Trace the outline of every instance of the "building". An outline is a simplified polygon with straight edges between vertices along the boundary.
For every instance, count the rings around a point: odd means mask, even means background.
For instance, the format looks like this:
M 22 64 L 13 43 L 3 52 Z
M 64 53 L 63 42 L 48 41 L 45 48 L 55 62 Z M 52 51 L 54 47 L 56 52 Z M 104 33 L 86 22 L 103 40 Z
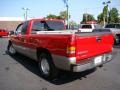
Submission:
M 80 24 L 97 24 L 97 21 L 88 21 L 87 22 L 83 22 Z
M 0 17 L 0 29 L 4 29 L 9 31 L 16 30 L 14 29 L 18 26 L 17 25 L 24 21 L 24 18 L 18 17 Z

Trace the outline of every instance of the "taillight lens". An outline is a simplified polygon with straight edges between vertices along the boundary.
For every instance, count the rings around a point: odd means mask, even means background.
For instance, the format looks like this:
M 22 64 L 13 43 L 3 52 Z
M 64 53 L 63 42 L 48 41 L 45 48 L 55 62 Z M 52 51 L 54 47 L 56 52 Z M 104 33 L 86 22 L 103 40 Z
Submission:
M 76 48 L 73 46 L 69 46 L 71 47 L 67 47 L 67 54 L 75 54 L 75 52 Z

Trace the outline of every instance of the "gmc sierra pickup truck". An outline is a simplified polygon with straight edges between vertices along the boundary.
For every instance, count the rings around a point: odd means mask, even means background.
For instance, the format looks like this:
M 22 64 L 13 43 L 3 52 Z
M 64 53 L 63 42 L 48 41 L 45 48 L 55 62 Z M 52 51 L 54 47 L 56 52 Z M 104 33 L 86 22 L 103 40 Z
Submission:
M 33 60 L 37 60 L 41 75 L 45 78 L 50 79 L 51 79 L 55 78 L 58 74 L 59 69 L 75 72 L 80 72 L 91 69 L 104 64 L 105 63 L 111 60 L 112 60 L 112 56 L 111 51 L 112 53 L 113 40 L 113 36 L 111 32 L 97 32 L 85 33 L 79 32 L 76 30 L 65 30 L 65 26 L 63 21 L 62 20 L 40 19 L 32 19 L 19 24 L 14 33 L 10 38 L 7 49 L 10 55 L 15 55 L 17 51 L 18 52 L 33 59 Z

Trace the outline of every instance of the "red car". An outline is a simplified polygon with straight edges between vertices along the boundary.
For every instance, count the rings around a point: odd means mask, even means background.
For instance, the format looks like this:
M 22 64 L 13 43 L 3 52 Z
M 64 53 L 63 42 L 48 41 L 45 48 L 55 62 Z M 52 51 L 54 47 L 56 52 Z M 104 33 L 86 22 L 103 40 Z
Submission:
M 3 29 L 0 29 L 0 37 L 4 36 L 8 36 L 9 33 L 7 33 L 9 32 Z

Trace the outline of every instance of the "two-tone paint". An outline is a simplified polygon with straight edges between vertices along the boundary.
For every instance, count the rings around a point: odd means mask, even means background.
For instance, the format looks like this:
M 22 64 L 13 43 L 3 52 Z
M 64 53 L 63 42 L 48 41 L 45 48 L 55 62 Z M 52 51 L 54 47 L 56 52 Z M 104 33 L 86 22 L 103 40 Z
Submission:
M 111 56 L 113 41 L 113 37 L 112 33 L 108 32 L 99 32 L 84 33 L 80 32 L 63 30 L 61 31 L 40 31 L 36 33 L 38 34 L 32 33 L 32 25 L 36 20 L 39 21 L 44 20 L 46 19 L 33 19 L 28 21 L 27 30 L 28 31 L 24 34 L 15 34 L 11 36 L 10 40 L 12 43 L 16 51 L 25 55 L 37 61 L 38 59 L 38 55 L 37 57 L 38 50 L 46 50 L 51 54 L 52 58 L 53 61 L 56 67 L 65 70 L 71 70 L 75 72 L 83 71 L 97 66 L 102 64 L 110 60 L 111 60 Z M 103 58 L 101 62 L 98 65 L 94 64 L 94 59 L 99 56 L 100 56 Z M 61 20 L 60 22 L 62 22 Z

